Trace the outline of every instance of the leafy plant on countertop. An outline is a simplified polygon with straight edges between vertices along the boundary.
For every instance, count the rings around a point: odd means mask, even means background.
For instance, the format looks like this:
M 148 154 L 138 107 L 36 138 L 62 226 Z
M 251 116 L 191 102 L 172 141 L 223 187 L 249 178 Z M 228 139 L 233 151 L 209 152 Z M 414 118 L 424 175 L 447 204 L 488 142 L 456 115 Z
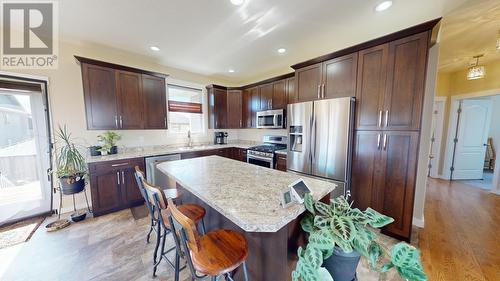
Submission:
M 98 151 L 110 153 L 112 149 L 121 138 L 121 136 L 114 132 L 110 131 L 107 131 L 101 135 L 97 136 L 99 142 L 103 143 L 102 147 Z
M 63 127 L 59 126 L 56 132 L 56 135 L 60 142 L 56 151 L 56 165 L 57 169 L 56 174 L 58 178 L 65 179 L 69 182 L 76 181 L 83 177 L 87 174 L 87 167 L 85 159 L 76 147 L 72 139 L 71 134 L 67 130 L 66 126 Z
M 321 280 L 332 280 L 330 276 L 325 279 L 324 275 L 326 270 L 322 267 L 323 261 L 332 255 L 335 245 L 347 253 L 357 251 L 368 260 L 371 269 L 382 273 L 394 268 L 403 279 L 413 281 L 423 281 L 427 279 L 420 261 L 419 251 L 414 247 L 403 242 L 394 245 L 389 252 L 390 261 L 379 267 L 376 267 L 385 250 L 376 240 L 377 235 L 368 226 L 375 228 L 380 228 L 394 222 L 392 218 L 381 214 L 368 207 L 364 212 L 356 208 L 352 208 L 345 197 L 333 198 L 330 204 L 319 202 L 314 202 L 311 195 L 307 193 L 304 204 L 308 212 L 301 221 L 301 228 L 308 233 L 308 244 L 304 250 L 301 246 L 298 250 L 299 259 L 292 275 L 292 280 L 312 281 Z

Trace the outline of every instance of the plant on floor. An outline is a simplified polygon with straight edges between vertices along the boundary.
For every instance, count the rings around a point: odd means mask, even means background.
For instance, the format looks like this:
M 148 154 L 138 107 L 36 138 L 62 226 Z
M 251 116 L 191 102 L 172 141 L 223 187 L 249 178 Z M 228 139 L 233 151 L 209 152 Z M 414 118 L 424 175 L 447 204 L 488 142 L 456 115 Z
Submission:
M 296 281 L 331 280 L 325 278 L 324 261 L 331 257 L 336 250 L 346 253 L 357 252 L 368 260 L 371 269 L 382 273 L 394 268 L 403 279 L 413 281 L 422 281 L 427 279 L 420 261 L 419 252 L 415 247 L 402 242 L 395 245 L 388 252 L 376 240 L 377 236 L 371 228 L 380 228 L 393 222 L 393 219 L 369 208 L 364 211 L 352 207 L 346 197 L 338 197 L 332 200 L 330 204 L 315 202 L 310 194 L 306 194 L 304 204 L 308 212 L 301 221 L 301 228 L 308 233 L 308 244 L 304 250 L 301 246 L 298 250 L 298 260 L 295 270 L 292 274 L 292 279 Z M 389 262 L 379 266 L 380 258 L 384 255 L 384 251 L 389 253 Z M 354 273 L 357 266 L 358 259 L 354 267 Z
M 87 165 L 84 156 L 80 153 L 72 139 L 71 135 L 67 130 L 66 126 L 63 127 L 59 126 L 56 133 L 58 140 L 56 144 L 57 147 L 55 160 L 57 169 L 55 173 L 60 180 L 61 187 L 64 191 L 72 188 L 76 188 L 74 191 L 82 190 L 85 182 L 84 178 L 87 174 Z
M 117 141 L 121 139 L 121 136 L 114 132 L 110 131 L 106 131 L 104 134 L 100 135 L 97 136 L 99 142 L 103 143 L 102 147 L 98 151 L 104 152 L 108 154 L 115 154 L 116 146 Z

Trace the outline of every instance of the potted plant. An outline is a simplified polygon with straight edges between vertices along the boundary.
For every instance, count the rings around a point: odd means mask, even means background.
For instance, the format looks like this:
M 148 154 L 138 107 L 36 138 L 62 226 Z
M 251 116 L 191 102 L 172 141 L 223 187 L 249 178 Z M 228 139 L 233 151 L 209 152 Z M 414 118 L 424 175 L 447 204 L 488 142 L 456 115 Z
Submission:
M 62 129 L 59 125 L 56 135 L 60 142 L 57 148 L 56 155 L 56 168 L 57 166 L 56 174 L 59 179 L 61 192 L 66 195 L 76 194 L 82 191 L 85 186 L 85 177 L 87 174 L 87 167 L 85 159 L 76 147 L 71 138 L 71 134 L 67 130 L 65 125 Z
M 308 233 L 308 244 L 304 250 L 301 246 L 298 250 L 298 260 L 295 270 L 292 274 L 293 281 L 302 280 L 302 281 L 319 280 L 351 281 L 356 279 L 356 269 L 361 256 L 365 257 L 368 261 L 371 269 L 382 273 L 394 268 L 403 279 L 413 281 L 422 281 L 427 279 L 420 261 L 419 251 L 414 247 L 403 242 L 394 245 L 390 250 L 386 250 L 383 246 L 376 241 L 377 235 L 372 228 L 380 228 L 393 222 L 393 219 L 369 208 L 364 211 L 352 207 L 345 197 L 338 197 L 332 200 L 330 204 L 319 202 L 314 202 L 310 194 L 306 194 L 304 205 L 308 212 L 301 221 L 301 228 Z M 383 252 L 389 252 L 389 262 L 379 265 Z
M 111 154 L 117 154 L 117 149 L 116 142 L 121 139 L 121 136 L 114 132 L 110 131 L 106 131 L 103 135 L 98 135 L 98 141 L 104 144 L 102 146 L 99 150 L 100 151 L 102 155 Z

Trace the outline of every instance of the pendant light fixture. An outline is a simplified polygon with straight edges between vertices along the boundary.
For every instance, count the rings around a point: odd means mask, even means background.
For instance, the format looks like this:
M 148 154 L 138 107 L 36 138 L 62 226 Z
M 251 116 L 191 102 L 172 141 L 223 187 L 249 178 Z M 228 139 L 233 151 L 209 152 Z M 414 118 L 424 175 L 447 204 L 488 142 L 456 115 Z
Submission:
M 482 54 L 480 55 L 474 56 L 475 62 L 472 62 L 468 70 L 467 75 L 467 79 L 470 80 L 474 80 L 484 78 L 485 74 L 485 70 L 484 66 L 480 66 L 479 63 L 479 57 L 480 59 L 483 55 Z

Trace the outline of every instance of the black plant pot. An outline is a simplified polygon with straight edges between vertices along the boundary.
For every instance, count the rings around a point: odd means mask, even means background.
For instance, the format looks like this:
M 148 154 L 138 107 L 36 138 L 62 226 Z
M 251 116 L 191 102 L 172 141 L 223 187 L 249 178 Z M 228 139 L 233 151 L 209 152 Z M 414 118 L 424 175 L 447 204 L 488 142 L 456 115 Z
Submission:
M 92 156 L 100 156 L 101 154 L 102 153 L 98 150 L 101 149 L 101 146 L 92 146 L 90 147 L 89 148 L 91 157 Z
M 66 195 L 70 195 L 82 192 L 85 186 L 85 178 L 81 175 L 78 179 L 78 181 L 76 177 L 67 177 L 59 178 L 60 182 L 60 186 L 62 194 Z
M 86 217 L 86 212 L 82 211 L 78 211 L 71 214 L 71 220 L 74 222 L 78 222 L 84 220 Z
M 357 280 L 356 275 L 356 271 L 358 264 L 360 260 L 360 254 L 355 251 L 348 253 L 343 252 L 339 247 L 335 247 L 332 256 L 325 260 L 324 259 L 323 265 L 328 271 L 331 275 L 335 281 L 350 281 Z
M 117 146 L 112 146 L 111 149 L 110 149 L 108 154 L 117 154 L 118 150 L 117 151 Z

